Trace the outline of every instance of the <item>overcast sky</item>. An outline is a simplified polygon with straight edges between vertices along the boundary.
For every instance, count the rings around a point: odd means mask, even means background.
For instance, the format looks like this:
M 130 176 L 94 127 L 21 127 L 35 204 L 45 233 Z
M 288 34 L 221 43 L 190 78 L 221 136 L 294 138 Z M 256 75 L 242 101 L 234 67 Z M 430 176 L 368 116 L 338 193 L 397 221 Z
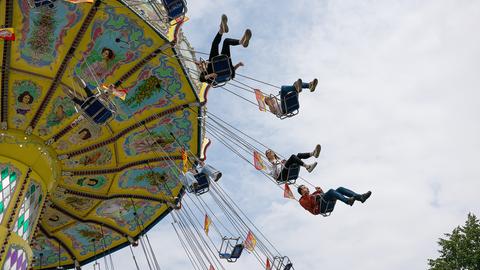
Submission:
M 232 50 L 233 62 L 242 61 L 247 65 L 238 72 L 279 85 L 293 83 L 298 77 L 308 80 L 317 77 L 320 81 L 315 93 L 304 91 L 301 96 L 300 115 L 281 121 L 220 89 L 210 91 L 208 109 L 266 144 L 283 155 L 312 150 L 316 143 L 323 144 L 319 164 L 312 174 L 302 171 L 302 175 L 325 190 L 342 186 L 361 192 L 372 191 L 373 195 L 365 204 L 357 203 L 352 207 L 339 203 L 331 217 L 314 216 L 305 211 L 293 200 L 283 199 L 281 190 L 215 140 L 209 150 L 208 162 L 225 172 L 219 183 L 235 198 L 281 253 L 289 256 L 297 269 L 359 269 L 380 270 L 427 269 L 427 259 L 437 257 L 438 238 L 464 222 L 469 212 L 480 215 L 480 172 L 478 154 L 480 150 L 480 38 L 478 34 L 480 2 L 467 0 L 383 1 L 365 1 L 351 0 L 329 1 L 287 0 L 267 1 L 250 0 L 222 1 L 188 0 L 190 21 L 183 26 L 186 34 L 196 50 L 208 52 L 222 13 L 229 15 L 230 37 L 240 37 L 246 27 L 253 29 L 253 37 L 247 50 L 238 46 Z M 162 269 L 193 269 L 183 251 L 167 217 L 149 233 Z M 117 269 L 134 269 L 133 261 L 127 248 L 113 255 Z M 263 269 L 245 253 L 237 263 L 227 265 L 227 269 Z M 279 90 L 263 87 L 262 91 L 274 93 Z M 139 261 L 145 261 L 137 251 Z

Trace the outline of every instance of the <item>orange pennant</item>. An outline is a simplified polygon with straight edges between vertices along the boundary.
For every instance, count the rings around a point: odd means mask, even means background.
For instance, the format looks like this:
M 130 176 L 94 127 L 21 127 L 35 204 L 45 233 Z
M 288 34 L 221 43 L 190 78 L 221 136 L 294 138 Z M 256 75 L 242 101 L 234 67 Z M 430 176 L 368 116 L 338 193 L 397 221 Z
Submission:
M 209 270 L 215 270 L 215 267 L 214 269 L 213 265 L 210 264 Z
M 263 162 L 262 157 L 260 153 L 254 150 L 254 167 L 258 170 L 264 170 L 265 168 L 265 166 Z
M 204 230 L 207 235 L 208 235 L 209 229 L 209 227 L 212 221 L 211 220 L 208 216 L 209 215 L 205 214 L 204 225 Z
M 250 252 L 254 252 L 253 251 L 256 245 L 257 241 L 254 235 L 251 231 L 249 231 L 245 240 L 244 244 L 246 249 L 250 251 Z
M 258 89 L 256 89 L 254 90 L 256 98 L 259 108 L 260 111 L 266 111 L 265 97 L 263 93 Z
M 266 270 L 271 270 L 271 265 L 269 260 L 267 257 L 266 264 Z
M 295 199 L 295 195 L 294 197 L 293 193 L 289 187 L 289 185 L 287 184 L 285 184 L 284 191 L 284 198 Z
M 182 169 L 185 174 L 188 170 L 188 156 L 186 150 L 185 152 L 185 148 L 182 148 L 181 151 L 181 155 L 183 164 L 183 168 Z

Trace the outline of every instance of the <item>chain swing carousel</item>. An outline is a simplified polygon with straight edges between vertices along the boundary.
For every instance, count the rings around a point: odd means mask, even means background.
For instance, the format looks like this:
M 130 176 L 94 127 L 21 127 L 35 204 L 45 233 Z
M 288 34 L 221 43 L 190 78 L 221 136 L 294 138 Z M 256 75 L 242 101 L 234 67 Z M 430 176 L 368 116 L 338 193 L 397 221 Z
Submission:
M 150 2 L 101 0 L 93 1 L 52 1 L 0 0 L 0 28 L 14 30 L 15 40 L 0 40 L 1 85 L 0 176 L 0 268 L 5 269 L 50 269 L 78 267 L 136 242 L 140 236 L 171 212 L 183 192 L 182 184 L 172 172 L 172 162 L 178 166 L 182 165 L 181 148 L 186 149 L 201 159 L 205 146 L 201 118 L 204 86 L 194 79 L 195 65 L 180 57 L 193 58 L 189 44 L 178 29 L 185 19 L 181 1 Z

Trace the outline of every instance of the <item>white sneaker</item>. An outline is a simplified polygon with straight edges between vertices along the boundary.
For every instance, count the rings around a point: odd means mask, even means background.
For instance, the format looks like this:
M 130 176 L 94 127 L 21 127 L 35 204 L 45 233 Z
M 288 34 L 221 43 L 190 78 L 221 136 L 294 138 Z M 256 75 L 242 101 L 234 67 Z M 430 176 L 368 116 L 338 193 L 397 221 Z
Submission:
M 303 83 L 301 79 L 298 79 L 293 85 L 297 92 L 300 93 L 302 90 L 302 85 Z
M 240 43 L 244 48 L 248 47 L 250 38 L 252 37 L 252 33 L 250 29 L 246 29 L 244 34 L 240 41 Z
M 317 162 L 313 162 L 315 163 L 307 165 L 305 167 L 308 172 L 311 173 L 317 165 Z
M 309 84 L 309 88 L 311 92 L 315 91 L 315 89 L 318 83 L 318 79 L 315 78 L 315 79 L 310 82 Z
M 317 144 L 313 152 L 312 151 L 312 155 L 316 158 L 318 158 L 319 155 L 321 150 L 321 145 L 319 144 Z
M 229 32 L 229 29 L 227 24 L 228 20 L 227 16 L 224 13 L 221 17 L 220 32 L 219 30 L 220 34 L 227 33 Z

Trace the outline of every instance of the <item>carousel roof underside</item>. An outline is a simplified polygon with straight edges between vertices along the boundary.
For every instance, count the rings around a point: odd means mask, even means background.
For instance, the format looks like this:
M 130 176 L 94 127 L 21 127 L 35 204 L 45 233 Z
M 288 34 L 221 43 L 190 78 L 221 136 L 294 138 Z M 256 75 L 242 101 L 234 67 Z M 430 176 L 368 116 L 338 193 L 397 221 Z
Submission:
M 101 255 L 125 246 L 128 242 L 125 236 L 135 237 L 155 224 L 172 209 L 165 202 L 180 193 L 182 188 L 172 167 L 181 165 L 181 145 L 199 155 L 202 137 L 198 91 L 198 84 L 190 80 L 188 64 L 174 55 L 181 52 L 171 47 L 168 37 L 169 29 L 165 23 L 153 20 L 156 16 L 151 7 L 146 4 L 129 7 L 125 2 L 102 0 L 98 8 L 88 3 L 76 4 L 60 1 L 55 2 L 54 8 L 31 8 L 26 0 L 0 0 L 0 24 L 15 28 L 16 41 L 0 43 L 1 84 L 1 122 L 7 124 L 7 128 L 25 136 L 41 138 L 56 155 L 50 162 L 61 169 L 55 177 L 56 182 L 47 198 L 46 207 L 37 226 L 37 233 L 29 240 L 36 258 L 35 269 L 47 269 L 59 266 L 58 253 L 60 245 L 60 265 L 73 265 L 72 256 L 83 264 Z M 83 78 L 90 87 L 113 84 L 128 91 L 126 99 L 112 98 L 118 111 L 113 120 L 102 126 L 82 118 L 64 89 L 85 95 L 83 91 L 74 81 L 75 76 Z M 185 39 L 175 46 L 189 47 Z M 172 142 L 171 132 L 179 142 Z

